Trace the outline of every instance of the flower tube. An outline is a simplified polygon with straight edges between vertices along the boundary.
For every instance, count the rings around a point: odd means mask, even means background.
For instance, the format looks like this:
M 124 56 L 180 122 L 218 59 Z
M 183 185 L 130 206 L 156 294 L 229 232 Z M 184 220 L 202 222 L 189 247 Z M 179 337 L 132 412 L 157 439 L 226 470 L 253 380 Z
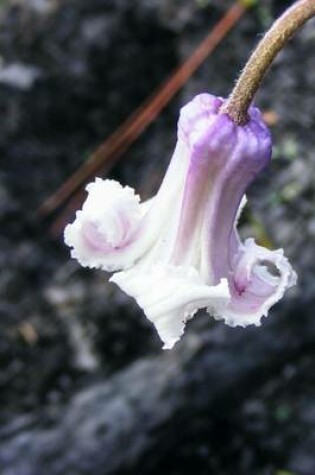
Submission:
M 258 325 L 270 308 L 296 280 L 296 276 L 282 250 L 271 251 L 259 246 L 251 238 L 241 243 L 236 228 L 237 219 L 245 202 L 245 190 L 271 159 L 271 137 L 258 109 L 253 107 L 249 109 L 249 122 L 241 126 L 234 123 L 228 115 L 219 112 L 224 100 L 207 94 L 197 96 L 181 110 L 178 125 L 178 139 L 172 159 L 158 193 L 148 201 L 142 204 L 131 188 L 122 186 L 115 181 L 98 179 L 87 187 L 88 197 L 73 223 L 65 228 L 65 243 L 72 248 L 71 253 L 82 265 L 115 272 L 110 280 L 135 299 L 148 318 L 155 326 L 166 348 L 171 348 L 180 339 L 187 321 L 201 308 L 205 308 L 214 317 L 234 326 Z

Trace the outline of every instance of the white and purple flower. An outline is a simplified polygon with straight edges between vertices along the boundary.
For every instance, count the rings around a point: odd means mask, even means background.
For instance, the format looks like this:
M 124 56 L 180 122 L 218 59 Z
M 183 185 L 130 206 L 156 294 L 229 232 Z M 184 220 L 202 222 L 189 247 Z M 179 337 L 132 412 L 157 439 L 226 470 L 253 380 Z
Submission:
M 110 280 L 135 299 L 156 328 L 166 348 L 171 348 L 180 339 L 187 321 L 201 308 L 206 308 L 213 317 L 224 320 L 230 326 L 260 325 L 261 316 L 266 316 L 269 310 L 296 281 L 296 276 L 282 250 L 271 251 L 255 244 L 253 238 L 241 243 L 236 228 L 237 219 L 245 202 L 245 190 L 271 159 L 271 137 L 258 109 L 250 107 L 248 124 L 237 126 L 226 114 L 219 114 L 223 100 L 208 94 L 200 94 L 181 110 L 178 126 L 178 139 L 172 159 L 158 193 L 150 200 L 142 203 L 133 190 L 112 180 L 97 179 L 87 187 L 88 196 L 81 210 L 77 212 L 75 221 L 65 228 L 65 243 L 72 248 L 71 255 L 84 266 L 100 268 L 114 273 Z

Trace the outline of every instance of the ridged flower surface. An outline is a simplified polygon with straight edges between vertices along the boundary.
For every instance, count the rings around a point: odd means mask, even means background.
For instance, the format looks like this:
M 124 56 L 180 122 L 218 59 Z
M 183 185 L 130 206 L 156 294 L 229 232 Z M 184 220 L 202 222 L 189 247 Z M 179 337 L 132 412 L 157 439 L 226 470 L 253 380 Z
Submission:
M 77 212 L 75 221 L 65 228 L 65 241 L 71 248 L 72 255 L 84 266 L 100 268 L 114 273 L 110 280 L 135 299 L 156 328 L 165 348 L 171 348 L 180 339 L 187 321 L 201 308 L 206 308 L 210 315 L 233 326 L 259 325 L 262 317 L 267 315 L 268 311 L 296 281 L 296 276 L 282 250 L 272 251 L 258 245 L 251 239 L 241 242 L 236 229 L 237 220 L 246 200 L 245 193 L 248 186 L 268 163 L 271 156 L 271 137 L 258 109 L 253 107 L 249 111 L 249 122 L 244 126 L 238 126 L 225 114 L 220 114 L 221 99 L 205 93 L 197 96 L 181 110 L 178 125 L 178 139 L 172 159 L 158 193 L 143 204 L 133 190 L 114 181 L 97 179 L 87 187 L 88 196 L 81 210 Z

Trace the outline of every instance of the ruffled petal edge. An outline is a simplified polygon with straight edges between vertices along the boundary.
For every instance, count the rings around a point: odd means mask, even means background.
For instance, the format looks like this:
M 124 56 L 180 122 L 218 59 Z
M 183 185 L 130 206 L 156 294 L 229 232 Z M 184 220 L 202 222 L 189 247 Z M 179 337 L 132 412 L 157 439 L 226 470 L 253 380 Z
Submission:
M 135 269 L 114 274 L 110 280 L 115 283 L 125 292 L 134 298 L 142 309 L 147 317 L 154 325 L 160 337 L 164 344 L 163 349 L 171 349 L 183 334 L 186 323 L 194 316 L 198 309 L 210 307 L 221 313 L 227 306 L 230 299 L 228 283 L 224 278 L 217 286 L 208 286 L 201 279 L 195 268 L 187 268 L 171 265 L 157 264 L 148 270 Z

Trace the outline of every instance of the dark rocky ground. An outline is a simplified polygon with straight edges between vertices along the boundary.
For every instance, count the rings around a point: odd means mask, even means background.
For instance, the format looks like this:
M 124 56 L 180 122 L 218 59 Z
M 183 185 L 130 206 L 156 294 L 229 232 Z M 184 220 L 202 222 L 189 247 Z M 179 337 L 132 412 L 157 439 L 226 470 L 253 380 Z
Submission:
M 299 275 L 299 285 L 275 309 L 260 329 L 233 330 L 202 315 L 189 324 L 184 338 L 172 352 L 162 352 L 156 334 L 132 301 L 107 283 L 107 276 L 98 271 L 86 271 L 71 260 L 62 242 L 49 236 L 47 223 L 40 221 L 35 212 L 37 206 L 73 172 L 91 151 L 145 98 L 194 47 L 230 3 L 225 1 L 115 0 L 14 0 L 1 6 L 0 33 L 0 105 L 2 120 L 0 132 L 0 327 L 0 474 L 7 475 L 159 475 L 213 474 L 218 475 L 315 475 L 315 269 L 314 246 L 315 224 L 315 170 L 314 137 L 315 115 L 314 21 L 310 22 L 279 56 L 256 101 L 279 117 L 272 130 L 275 146 L 273 164 L 252 190 L 252 211 L 247 213 L 242 232 L 268 237 L 275 247 L 283 247 Z M 176 98 L 114 169 L 110 175 L 141 190 L 147 196 L 156 188 L 174 145 L 178 108 L 194 94 L 206 90 L 225 96 L 257 37 L 288 2 L 265 2 L 245 17 Z

